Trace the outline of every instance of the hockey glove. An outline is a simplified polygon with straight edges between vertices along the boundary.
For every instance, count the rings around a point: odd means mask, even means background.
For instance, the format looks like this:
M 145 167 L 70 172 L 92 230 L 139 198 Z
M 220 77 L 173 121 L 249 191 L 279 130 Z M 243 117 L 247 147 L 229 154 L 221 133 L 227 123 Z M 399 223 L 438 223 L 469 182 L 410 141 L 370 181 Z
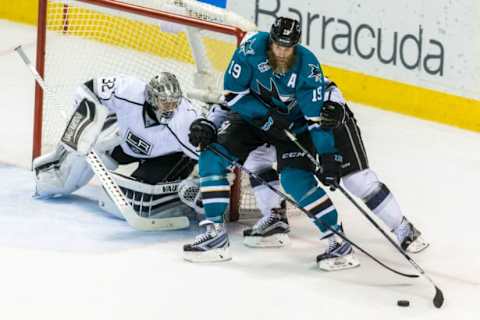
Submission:
M 343 162 L 342 156 L 338 154 L 332 153 L 330 154 L 325 154 L 320 157 L 321 163 L 321 170 L 317 171 L 317 175 L 320 181 L 326 186 L 330 187 L 330 190 L 335 190 L 336 186 L 339 184 L 341 175 L 341 166 Z
M 258 118 L 254 118 L 251 122 L 254 126 L 259 128 L 265 132 L 269 136 L 276 139 L 284 141 L 290 141 L 286 135 L 284 131 L 290 127 L 290 123 L 286 115 L 282 115 L 275 111 L 270 110 L 265 117 Z
M 322 129 L 329 130 L 337 128 L 343 125 L 345 121 L 345 109 L 344 105 L 336 102 L 326 100 L 320 113 L 320 119 L 319 124 Z
M 217 130 L 213 122 L 203 118 L 199 118 L 192 122 L 190 126 L 190 131 L 188 136 L 189 138 L 189 142 L 194 146 L 202 150 L 206 147 L 212 143 L 216 141 Z

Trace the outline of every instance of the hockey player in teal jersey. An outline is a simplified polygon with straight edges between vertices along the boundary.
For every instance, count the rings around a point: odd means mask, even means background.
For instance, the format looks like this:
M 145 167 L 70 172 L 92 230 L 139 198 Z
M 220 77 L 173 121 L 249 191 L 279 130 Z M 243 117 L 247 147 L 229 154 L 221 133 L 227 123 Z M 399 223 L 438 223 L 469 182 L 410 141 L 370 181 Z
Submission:
M 205 119 L 198 119 L 190 126 L 190 142 L 202 150 L 199 161 L 199 168 L 201 179 L 201 192 L 207 220 L 202 223 L 208 229 L 191 243 L 184 246 L 184 258 L 196 262 L 230 260 L 228 236 L 224 226 L 224 213 L 228 205 L 230 187 L 226 176 L 231 165 L 230 158 L 243 163 L 250 152 L 263 144 L 275 145 L 277 152 L 277 167 L 283 189 L 301 206 L 309 212 L 309 216 L 319 229 L 322 239 L 328 239 L 327 251 L 316 258 L 322 270 L 336 270 L 357 267 L 359 263 L 349 243 L 343 241 L 326 226 L 343 233 L 342 225 L 338 220 L 337 211 L 326 193 L 319 185 L 315 177 L 315 169 L 304 153 L 285 135 L 284 130 L 288 129 L 296 134 L 299 141 L 311 151 L 320 155 L 324 169 L 324 183 L 334 182 L 342 161 L 336 150 L 331 130 L 324 130 L 319 127 L 320 115 L 323 106 L 324 80 L 321 66 L 313 53 L 299 43 L 301 35 L 301 27 L 297 20 L 280 17 L 273 24 L 270 33 L 258 32 L 245 39 L 235 52 L 226 70 L 224 79 L 225 103 L 233 111 L 217 133 L 214 125 Z M 219 152 L 227 157 L 220 156 Z

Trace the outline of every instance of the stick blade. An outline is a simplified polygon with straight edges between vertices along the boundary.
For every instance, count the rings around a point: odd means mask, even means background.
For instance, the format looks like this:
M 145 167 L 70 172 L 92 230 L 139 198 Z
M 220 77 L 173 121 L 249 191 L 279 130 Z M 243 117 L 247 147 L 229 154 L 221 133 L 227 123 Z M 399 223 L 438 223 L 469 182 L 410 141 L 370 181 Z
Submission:
M 444 297 L 442 291 L 436 286 L 435 285 L 436 292 L 433 301 L 434 306 L 437 308 L 441 308 L 444 302 Z
M 190 226 L 189 219 L 185 216 L 174 217 L 166 218 L 145 218 L 137 216 L 132 208 L 132 214 L 135 214 L 134 219 L 132 215 L 126 216 L 127 223 L 137 230 L 142 231 L 159 231 L 174 230 L 185 229 Z

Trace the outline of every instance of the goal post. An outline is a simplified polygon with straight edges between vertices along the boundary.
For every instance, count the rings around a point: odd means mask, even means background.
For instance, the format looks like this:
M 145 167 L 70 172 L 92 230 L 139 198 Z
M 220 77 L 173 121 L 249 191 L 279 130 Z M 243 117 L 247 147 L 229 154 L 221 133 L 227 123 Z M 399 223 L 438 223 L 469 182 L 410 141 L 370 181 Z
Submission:
M 122 75 L 129 75 L 148 81 L 159 71 L 168 71 L 176 74 L 185 93 L 201 92 L 206 96 L 211 96 L 223 91 L 223 74 L 234 51 L 247 31 L 254 31 L 256 26 L 246 19 L 226 10 L 192 0 L 39 0 L 36 60 L 36 67 L 49 89 L 46 93 L 37 84 L 35 90 L 35 102 L 32 158 L 53 149 L 60 137 L 70 113 L 74 91 L 80 85 L 89 79 L 101 76 Z M 242 187 L 238 178 L 231 191 L 230 220 L 237 220 L 239 215 L 241 192 Z
M 54 34 L 63 35 L 71 41 L 75 41 L 71 36 L 119 47 L 126 47 L 131 50 L 132 56 L 136 53 L 146 52 L 155 55 L 161 60 L 162 56 L 179 54 L 178 60 L 192 64 L 191 58 L 186 56 L 188 49 L 184 38 L 188 38 L 187 32 L 181 32 L 184 36 L 171 36 L 166 32 L 161 31 L 161 25 L 155 26 L 155 20 L 159 23 L 168 22 L 180 26 L 188 26 L 195 30 L 211 31 L 211 37 L 205 36 L 206 41 L 211 40 L 215 41 L 215 37 L 228 35 L 233 37 L 235 41 L 223 41 L 238 45 L 246 31 L 234 26 L 208 21 L 208 9 L 201 15 L 197 12 L 190 13 L 197 16 L 201 16 L 205 19 L 183 15 L 154 8 L 173 8 L 167 5 L 173 1 L 150 1 L 152 8 L 113 0 L 85 0 L 67 1 L 39 0 L 39 7 L 37 42 L 37 54 L 36 67 L 41 76 L 45 78 L 49 87 L 60 86 L 45 67 L 49 64 L 58 68 L 63 59 L 59 61 L 47 61 L 55 58 L 55 48 L 51 48 L 49 41 L 56 42 L 62 41 L 54 38 Z M 43 97 L 41 88 L 36 87 L 33 156 L 38 157 L 42 151 L 42 145 L 49 143 L 48 139 L 42 126 L 44 122 L 42 118 L 48 111 L 48 97 Z M 160 41 L 166 38 L 180 47 L 178 52 L 152 48 L 148 48 L 138 42 L 148 40 L 155 41 L 155 36 Z M 160 70 L 151 69 L 150 75 L 144 74 L 136 70 L 121 69 L 122 60 L 118 59 L 118 71 L 111 67 L 109 72 L 118 72 L 124 74 L 130 71 L 144 79 Z M 200 71 L 205 71 L 204 65 L 206 60 L 201 55 L 206 53 L 197 48 L 203 44 L 193 41 L 197 45 L 191 54 L 195 53 L 196 65 L 201 67 Z M 217 64 L 215 72 L 222 73 L 221 69 L 226 67 L 225 59 L 214 59 Z M 228 49 L 222 48 L 217 57 L 229 56 L 235 47 L 231 45 Z M 98 51 L 92 50 L 90 64 L 96 66 L 95 55 L 102 51 L 99 45 Z M 188 90 L 194 87 L 181 81 L 183 86 Z M 127 27 L 144 29 L 142 30 L 128 30 Z M 123 40 L 119 37 L 132 40 L 130 44 Z M 153 38 L 147 38 L 146 32 L 150 32 Z M 64 74 L 64 81 L 69 79 L 69 74 Z M 131 36 L 132 31 L 139 38 L 135 39 Z M 94 71 L 83 73 L 94 76 Z M 172 3 L 185 3 L 182 1 L 175 1 Z M 68 73 L 68 66 L 63 70 Z M 73 89 L 63 86 L 67 90 Z M 86 77 L 79 80 L 88 80 Z M 210 8 L 206 4 L 204 8 Z M 156 63 L 159 67 L 163 65 Z M 156 27 L 159 31 L 155 32 Z

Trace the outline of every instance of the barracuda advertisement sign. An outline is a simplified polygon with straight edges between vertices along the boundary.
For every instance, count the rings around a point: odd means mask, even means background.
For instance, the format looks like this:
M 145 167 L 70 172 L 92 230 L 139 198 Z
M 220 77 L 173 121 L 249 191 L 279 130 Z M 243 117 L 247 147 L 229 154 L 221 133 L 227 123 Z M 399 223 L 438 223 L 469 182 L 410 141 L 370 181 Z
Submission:
M 398 1 L 366 0 L 359 1 L 269 0 L 256 0 L 249 3 L 242 1 L 229 1 L 228 8 L 254 20 L 261 30 L 268 30 L 276 16 L 288 16 L 301 21 L 303 32 L 302 41 L 313 50 L 324 64 L 441 91 L 472 98 L 480 99 L 480 28 L 478 23 L 480 16 L 480 5 L 474 0 L 458 2 L 449 0 L 423 1 L 402 0 Z
M 250 1 L 228 0 L 227 8 L 255 21 L 261 30 L 268 31 L 276 16 L 286 16 L 299 20 L 303 29 L 302 42 L 315 52 L 323 65 L 326 74 L 338 83 L 349 100 L 397 112 L 473 130 L 480 131 L 480 26 L 480 1 L 474 0 L 455 1 L 449 0 L 401 0 L 395 1 L 373 0 L 343 0 L 331 1 L 309 0 L 258 0 Z

